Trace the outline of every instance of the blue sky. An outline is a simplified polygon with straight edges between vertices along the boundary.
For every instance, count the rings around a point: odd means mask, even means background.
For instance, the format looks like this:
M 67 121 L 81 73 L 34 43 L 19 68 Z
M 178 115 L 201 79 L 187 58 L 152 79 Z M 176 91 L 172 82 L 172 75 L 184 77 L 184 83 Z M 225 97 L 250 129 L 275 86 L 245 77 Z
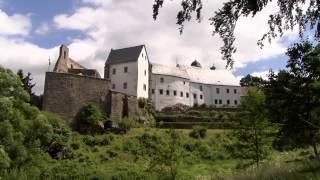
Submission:
M 50 1 L 36 0 L 23 1 L 19 0 L 0 0 L 0 23 L 6 24 L 0 28 L 0 51 L 7 53 L 0 55 L 0 64 L 15 71 L 20 68 L 33 74 L 37 83 L 37 93 L 43 90 L 44 73 L 48 68 L 48 57 L 54 62 L 57 58 L 59 45 L 64 44 L 69 46 L 71 56 L 84 65 L 98 69 L 102 74 L 104 62 L 110 49 L 142 44 L 146 44 L 152 62 L 164 64 L 173 65 L 177 62 L 188 65 L 196 58 L 205 67 L 210 67 L 213 63 L 220 69 L 225 68 L 225 62 L 221 60 L 219 49 L 222 43 L 219 37 L 211 37 L 212 29 L 207 19 L 212 15 L 212 11 L 221 7 L 222 2 L 206 2 L 203 12 L 203 20 L 200 24 L 194 21 L 186 24 L 184 33 L 179 36 L 178 27 L 175 23 L 176 14 L 179 7 L 179 2 L 175 1 L 165 4 L 157 21 L 152 20 L 152 0 L 54 0 Z M 289 32 L 281 39 L 274 40 L 271 44 L 267 44 L 262 50 L 256 45 L 257 40 L 267 31 L 267 16 L 274 11 L 274 7 L 270 6 L 255 18 L 241 19 L 235 31 L 237 38 L 236 43 L 238 50 L 234 57 L 236 62 L 233 71 L 234 75 L 239 77 L 248 74 L 263 75 L 271 69 L 276 71 L 285 67 L 287 58 L 284 54 L 286 47 L 296 40 L 296 32 Z

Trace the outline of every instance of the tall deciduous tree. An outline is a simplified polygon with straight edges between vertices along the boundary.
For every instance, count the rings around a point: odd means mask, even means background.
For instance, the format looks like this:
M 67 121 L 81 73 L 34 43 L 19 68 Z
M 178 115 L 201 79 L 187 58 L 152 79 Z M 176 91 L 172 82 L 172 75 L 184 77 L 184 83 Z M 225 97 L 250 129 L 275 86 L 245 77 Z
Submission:
M 283 148 L 289 148 L 313 146 L 314 150 L 315 156 L 319 158 L 319 154 L 317 148 L 320 126 L 318 109 L 320 106 L 320 56 L 320 45 L 314 47 L 310 42 L 307 41 L 295 44 L 289 48 L 287 54 L 289 58 L 287 65 L 287 69 L 280 71 L 277 75 L 272 72 L 269 76 L 270 81 L 265 90 L 267 97 L 267 103 L 273 119 L 275 121 L 283 124 L 279 134 L 280 138 L 278 145 Z
M 275 126 L 271 124 L 268 118 L 268 113 L 265 102 L 265 96 L 263 92 L 254 87 L 250 87 L 248 91 L 248 96 L 243 98 L 241 101 L 241 106 L 243 111 L 241 115 L 241 122 L 238 128 L 236 128 L 232 134 L 234 136 L 235 140 L 232 145 L 232 149 L 235 156 L 240 158 L 252 160 L 259 167 L 259 163 L 268 156 L 272 147 L 273 138 L 272 134 L 273 134 L 275 130 Z
M 268 26 L 269 24 L 269 31 L 264 34 L 258 42 L 261 48 L 265 39 L 270 41 L 274 38 L 283 35 L 284 31 L 291 30 L 297 25 L 299 29 L 301 37 L 304 31 L 309 28 L 309 29 L 314 30 L 314 34 L 315 40 L 320 41 L 320 0 L 311 0 L 307 1 L 303 0 L 276 0 L 278 8 L 279 6 L 279 11 L 269 15 Z M 232 66 L 234 61 L 231 55 L 236 52 L 236 48 L 234 42 L 236 38 L 234 32 L 237 23 L 240 17 L 246 17 L 251 16 L 253 17 L 265 8 L 273 0 L 227 0 L 219 10 L 215 12 L 215 15 L 209 19 L 210 23 L 213 27 L 213 34 L 218 34 L 222 39 L 224 44 L 221 48 L 221 52 L 223 56 L 223 59 L 227 61 L 227 67 Z M 196 18 L 200 23 L 201 17 L 201 11 L 203 7 L 203 0 L 181 0 L 181 5 L 182 9 L 177 14 L 177 23 L 180 27 L 179 28 L 181 33 L 183 32 L 184 24 L 192 19 L 193 12 L 196 16 Z M 159 13 L 159 9 L 163 6 L 165 0 L 154 0 L 153 11 L 153 18 L 156 19 Z

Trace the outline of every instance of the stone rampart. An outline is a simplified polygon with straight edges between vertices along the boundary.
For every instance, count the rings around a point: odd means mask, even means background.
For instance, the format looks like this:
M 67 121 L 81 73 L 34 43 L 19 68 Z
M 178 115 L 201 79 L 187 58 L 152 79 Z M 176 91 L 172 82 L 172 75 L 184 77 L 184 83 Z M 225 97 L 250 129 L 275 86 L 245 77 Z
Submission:
M 46 74 L 44 94 L 43 105 L 43 110 L 55 113 L 63 119 L 70 124 L 82 106 L 88 103 L 92 103 L 98 106 L 105 115 L 107 112 L 107 96 L 109 92 L 110 86 L 110 81 L 103 79 L 96 78 L 85 76 L 64 73 L 48 72 Z

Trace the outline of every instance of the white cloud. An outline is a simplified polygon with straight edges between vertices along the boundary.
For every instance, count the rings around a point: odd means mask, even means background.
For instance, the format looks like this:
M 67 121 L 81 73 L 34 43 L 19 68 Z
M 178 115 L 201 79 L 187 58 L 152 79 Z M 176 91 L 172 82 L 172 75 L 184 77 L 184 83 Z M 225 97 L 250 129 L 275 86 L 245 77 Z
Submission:
M 168 64 L 173 64 L 177 61 L 182 64 L 189 64 L 195 59 L 199 60 L 204 66 L 209 67 L 214 63 L 219 68 L 224 68 L 227 62 L 221 60 L 220 48 L 222 43 L 219 37 L 212 37 L 212 27 L 207 19 L 212 16 L 212 12 L 222 6 L 223 1 L 216 2 L 211 1 L 204 2 L 203 16 L 203 20 L 200 24 L 194 21 L 187 23 L 183 34 L 179 35 L 178 28 L 176 24 L 176 14 L 180 8 L 180 2 L 176 1 L 168 1 L 160 11 L 160 14 L 157 21 L 152 20 L 152 7 L 153 1 L 146 0 L 124 1 L 83 0 L 84 5 L 78 8 L 74 13 L 69 15 L 65 14 L 57 15 L 54 19 L 55 26 L 60 29 L 79 30 L 85 33 L 89 37 L 92 48 L 91 57 L 99 57 L 104 56 L 105 59 L 110 48 L 117 48 L 131 46 L 139 44 L 146 44 L 152 61 Z M 246 66 L 247 64 L 276 56 L 285 52 L 286 47 L 276 40 L 270 45 L 266 44 L 265 48 L 261 50 L 256 43 L 268 29 L 267 21 L 269 14 L 277 9 L 274 3 L 272 4 L 254 18 L 244 18 L 240 19 L 235 32 L 237 38 L 236 43 L 238 50 L 234 57 L 236 62 L 234 67 L 238 68 Z M 77 43 L 83 43 L 88 42 L 88 38 L 81 40 L 77 40 Z M 87 7 L 86 4 L 94 4 L 94 7 Z M 80 58 L 85 62 L 90 59 Z M 73 53 L 83 53 L 77 51 Z M 290 33 L 284 34 L 289 35 Z
M 113 1 L 111 0 L 82 0 L 83 3 L 91 4 L 99 6 L 100 5 L 107 5 L 111 3 Z
M 38 27 L 35 31 L 36 34 L 40 35 L 44 35 L 48 33 L 50 31 L 49 26 L 47 23 L 42 23 L 40 27 Z
M 212 31 L 213 27 L 209 25 L 208 19 L 213 15 L 213 12 L 222 6 L 223 1 L 204 1 L 203 20 L 200 24 L 195 21 L 191 21 L 185 25 L 185 30 L 183 34 L 179 35 L 178 28 L 176 24 L 176 16 L 177 12 L 180 8 L 180 1 L 166 1 L 165 5 L 161 10 L 157 21 L 152 20 L 152 9 L 153 1 L 147 0 L 137 0 L 133 1 L 123 0 L 82 0 L 83 4 L 71 14 L 62 14 L 56 15 L 53 19 L 53 26 L 62 31 L 67 30 L 76 30 L 84 33 L 83 39 L 71 39 L 69 46 L 70 50 L 70 56 L 84 65 L 90 68 L 97 68 L 102 75 L 105 61 L 111 48 L 118 48 L 142 44 L 146 44 L 151 61 L 157 63 L 173 65 L 178 61 L 178 63 L 188 65 L 195 59 L 201 62 L 202 66 L 209 67 L 214 63 L 217 68 L 224 68 L 226 63 L 221 60 L 220 48 L 222 43 L 219 37 L 212 37 Z M 0 64 L 15 71 L 21 68 L 32 73 L 37 84 L 36 90 L 39 93 L 43 91 L 44 75 L 48 67 L 48 58 L 51 57 L 53 67 L 58 55 L 58 47 L 54 47 L 47 49 L 36 46 L 22 38 L 28 35 L 32 26 L 30 17 L 16 14 L 11 16 L 0 10 L 0 23 L 8 25 L 6 27 L 0 26 L 0 52 L 6 52 L 0 54 Z M 238 51 L 235 57 L 236 62 L 235 68 L 242 67 L 250 63 L 269 58 L 283 53 L 285 49 L 278 41 L 273 41 L 272 45 L 266 45 L 264 49 L 260 50 L 256 44 L 257 41 L 267 29 L 267 15 L 274 10 L 272 7 L 267 9 L 254 19 L 241 19 L 236 29 Z M 34 31 L 38 34 L 49 33 L 48 29 L 45 24 Z M 23 37 L 19 39 L 7 36 L 7 35 L 19 35 Z
M 34 90 L 38 93 L 40 93 L 43 91 L 44 79 L 44 75 L 48 68 L 48 60 L 50 56 L 52 60 L 53 59 L 57 59 L 58 55 L 58 46 L 50 49 L 45 49 L 24 41 L 11 39 L 0 37 L 0 52 L 2 52 L 0 56 L 0 65 L 6 68 L 8 68 L 15 72 L 19 69 L 23 69 L 25 73 L 31 72 L 33 78 L 35 83 L 37 84 Z
M 268 80 L 268 76 L 270 72 L 268 71 L 258 71 L 260 72 L 255 72 L 251 73 L 251 75 L 256 77 L 260 77 L 265 80 Z M 274 71 L 275 74 L 279 73 L 277 72 L 279 71 Z
M 1 23 L 0 30 L 0 35 L 15 35 L 26 36 L 29 34 L 30 30 L 32 27 L 30 16 L 28 15 L 15 14 L 11 16 L 10 16 L 0 9 L 0 25 Z

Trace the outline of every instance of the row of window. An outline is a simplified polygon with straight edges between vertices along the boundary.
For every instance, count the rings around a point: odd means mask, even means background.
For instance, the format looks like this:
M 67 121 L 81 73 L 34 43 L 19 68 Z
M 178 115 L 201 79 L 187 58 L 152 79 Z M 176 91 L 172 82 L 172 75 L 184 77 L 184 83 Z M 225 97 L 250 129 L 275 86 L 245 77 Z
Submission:
M 115 75 L 117 71 L 116 68 L 113 68 L 112 70 L 112 74 Z M 124 72 L 123 70 L 124 73 L 128 73 L 128 68 L 126 65 L 124 68 Z M 144 75 L 146 76 L 147 75 L 147 71 L 145 69 L 144 71 Z
M 219 104 L 223 104 L 223 103 L 222 99 L 215 99 L 214 105 L 215 103 L 216 105 Z M 234 100 L 234 104 L 237 105 L 238 105 L 238 100 Z M 230 99 L 226 100 L 226 104 L 230 105 L 228 104 L 230 104 L 230 100 L 228 100 Z
M 160 77 L 160 83 L 164 83 L 164 78 L 162 77 Z M 216 88 L 216 93 L 219 94 L 220 94 L 220 88 Z M 200 91 L 203 91 L 203 87 L 204 86 L 200 85 L 199 86 Z M 226 89 L 226 93 L 229 94 L 230 93 L 230 89 Z M 237 94 L 237 89 L 233 89 L 234 94 Z M 183 83 L 185 84 L 185 80 Z
M 219 104 L 223 104 L 223 103 L 222 99 L 215 99 L 215 103 L 216 105 Z M 162 95 L 164 94 L 164 90 L 163 89 L 159 89 L 159 94 Z M 173 90 L 173 96 L 177 96 L 177 91 L 175 90 Z M 166 90 L 166 95 L 169 96 L 170 96 L 170 90 Z M 184 97 L 184 92 L 181 91 L 180 93 L 180 97 Z M 197 95 L 195 92 L 193 95 L 194 100 L 195 99 L 197 99 Z M 189 98 L 189 94 L 187 91 L 185 94 L 186 98 Z M 237 105 L 238 105 L 238 100 L 234 100 L 234 104 Z M 226 104 L 230 105 L 228 104 L 230 104 L 230 100 L 228 100 L 230 99 L 226 100 Z M 201 94 L 199 95 L 200 99 L 203 99 L 203 95 Z M 152 94 L 155 94 L 155 90 L 153 88 L 152 90 Z
M 127 89 L 128 85 L 127 82 L 124 82 L 123 85 L 123 89 Z M 146 84 L 143 84 L 143 90 L 146 91 L 147 89 L 147 88 Z M 112 84 L 112 89 L 116 89 L 116 84 Z
M 180 93 L 180 97 L 184 97 L 184 94 L 186 98 L 189 98 L 189 93 L 187 92 L 185 93 L 181 91 Z M 162 95 L 164 94 L 164 90 L 163 89 L 159 89 L 159 94 Z M 177 91 L 175 90 L 171 91 L 173 92 L 173 96 L 177 96 Z M 170 96 L 170 92 L 171 92 L 170 90 L 166 90 L 166 95 L 169 96 Z M 197 99 L 197 95 L 195 92 L 193 95 L 194 99 Z M 152 90 L 152 94 L 155 94 L 155 90 L 153 88 Z M 201 100 L 202 98 L 203 100 L 203 96 L 202 94 L 199 96 Z

